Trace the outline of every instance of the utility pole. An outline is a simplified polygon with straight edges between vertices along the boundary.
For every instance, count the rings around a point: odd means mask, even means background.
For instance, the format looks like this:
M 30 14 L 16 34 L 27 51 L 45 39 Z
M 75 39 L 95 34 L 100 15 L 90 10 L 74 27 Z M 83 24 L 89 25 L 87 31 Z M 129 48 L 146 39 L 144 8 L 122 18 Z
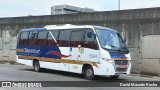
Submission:
M 118 10 L 120 10 L 120 0 L 118 0 Z

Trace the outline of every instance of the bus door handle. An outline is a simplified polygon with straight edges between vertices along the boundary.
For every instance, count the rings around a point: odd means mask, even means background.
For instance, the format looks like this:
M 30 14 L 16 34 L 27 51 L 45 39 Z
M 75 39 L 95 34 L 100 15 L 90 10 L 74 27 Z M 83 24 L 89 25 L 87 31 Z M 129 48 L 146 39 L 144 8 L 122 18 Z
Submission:
M 80 56 L 79 54 L 77 57 L 77 61 Z
M 80 52 L 83 53 L 84 53 L 84 48 L 80 48 Z

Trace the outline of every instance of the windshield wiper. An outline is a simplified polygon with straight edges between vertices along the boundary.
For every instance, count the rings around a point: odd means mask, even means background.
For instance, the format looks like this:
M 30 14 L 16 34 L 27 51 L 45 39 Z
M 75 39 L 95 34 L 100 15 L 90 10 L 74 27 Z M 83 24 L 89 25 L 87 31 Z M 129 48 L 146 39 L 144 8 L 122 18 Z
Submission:
M 121 49 L 116 46 L 110 45 L 109 46 L 116 48 L 118 51 L 127 51 L 128 52 L 128 49 L 124 47 L 123 47 L 124 49 Z M 124 50 L 125 49 L 125 50 Z
M 117 49 L 116 51 L 118 51 L 122 53 L 123 52 L 129 53 L 128 49 L 124 50 L 120 49 L 116 46 L 111 45 L 107 44 L 105 45 L 107 45 L 113 48 L 113 47 Z M 114 49 L 110 49 L 103 47 L 103 48 L 108 50 L 112 50 Z
M 121 51 L 117 46 L 109 45 L 110 46 L 115 48 L 119 51 Z

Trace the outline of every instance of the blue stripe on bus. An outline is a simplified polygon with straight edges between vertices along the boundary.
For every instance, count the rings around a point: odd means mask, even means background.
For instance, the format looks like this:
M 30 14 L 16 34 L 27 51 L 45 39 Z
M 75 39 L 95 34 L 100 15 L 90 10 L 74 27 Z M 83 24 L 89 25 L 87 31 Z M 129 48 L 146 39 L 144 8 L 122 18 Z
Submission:
M 123 54 L 113 52 L 109 52 L 112 59 L 113 58 L 125 58 L 127 57 Z
M 41 57 L 54 58 L 61 59 L 61 56 L 60 55 L 52 54 L 48 54 L 48 52 L 52 51 L 52 50 L 58 53 L 61 53 L 60 49 L 56 46 L 19 46 L 16 48 L 20 49 L 24 49 L 24 52 L 17 52 L 17 55 L 32 56 Z

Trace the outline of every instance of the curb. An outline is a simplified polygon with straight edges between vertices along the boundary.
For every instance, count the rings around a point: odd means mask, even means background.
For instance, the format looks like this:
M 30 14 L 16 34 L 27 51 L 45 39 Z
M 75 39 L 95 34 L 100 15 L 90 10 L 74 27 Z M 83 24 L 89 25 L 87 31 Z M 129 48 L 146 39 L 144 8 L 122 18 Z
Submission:
M 18 65 L 24 65 L 19 63 L 18 63 L 14 61 L 0 61 L 0 64 L 5 64 Z
M 155 78 L 156 80 L 156 78 L 160 79 L 160 76 L 151 75 L 143 74 L 138 74 L 132 73 L 128 76 L 133 76 L 142 77 L 146 78 L 144 77 L 149 78 Z

